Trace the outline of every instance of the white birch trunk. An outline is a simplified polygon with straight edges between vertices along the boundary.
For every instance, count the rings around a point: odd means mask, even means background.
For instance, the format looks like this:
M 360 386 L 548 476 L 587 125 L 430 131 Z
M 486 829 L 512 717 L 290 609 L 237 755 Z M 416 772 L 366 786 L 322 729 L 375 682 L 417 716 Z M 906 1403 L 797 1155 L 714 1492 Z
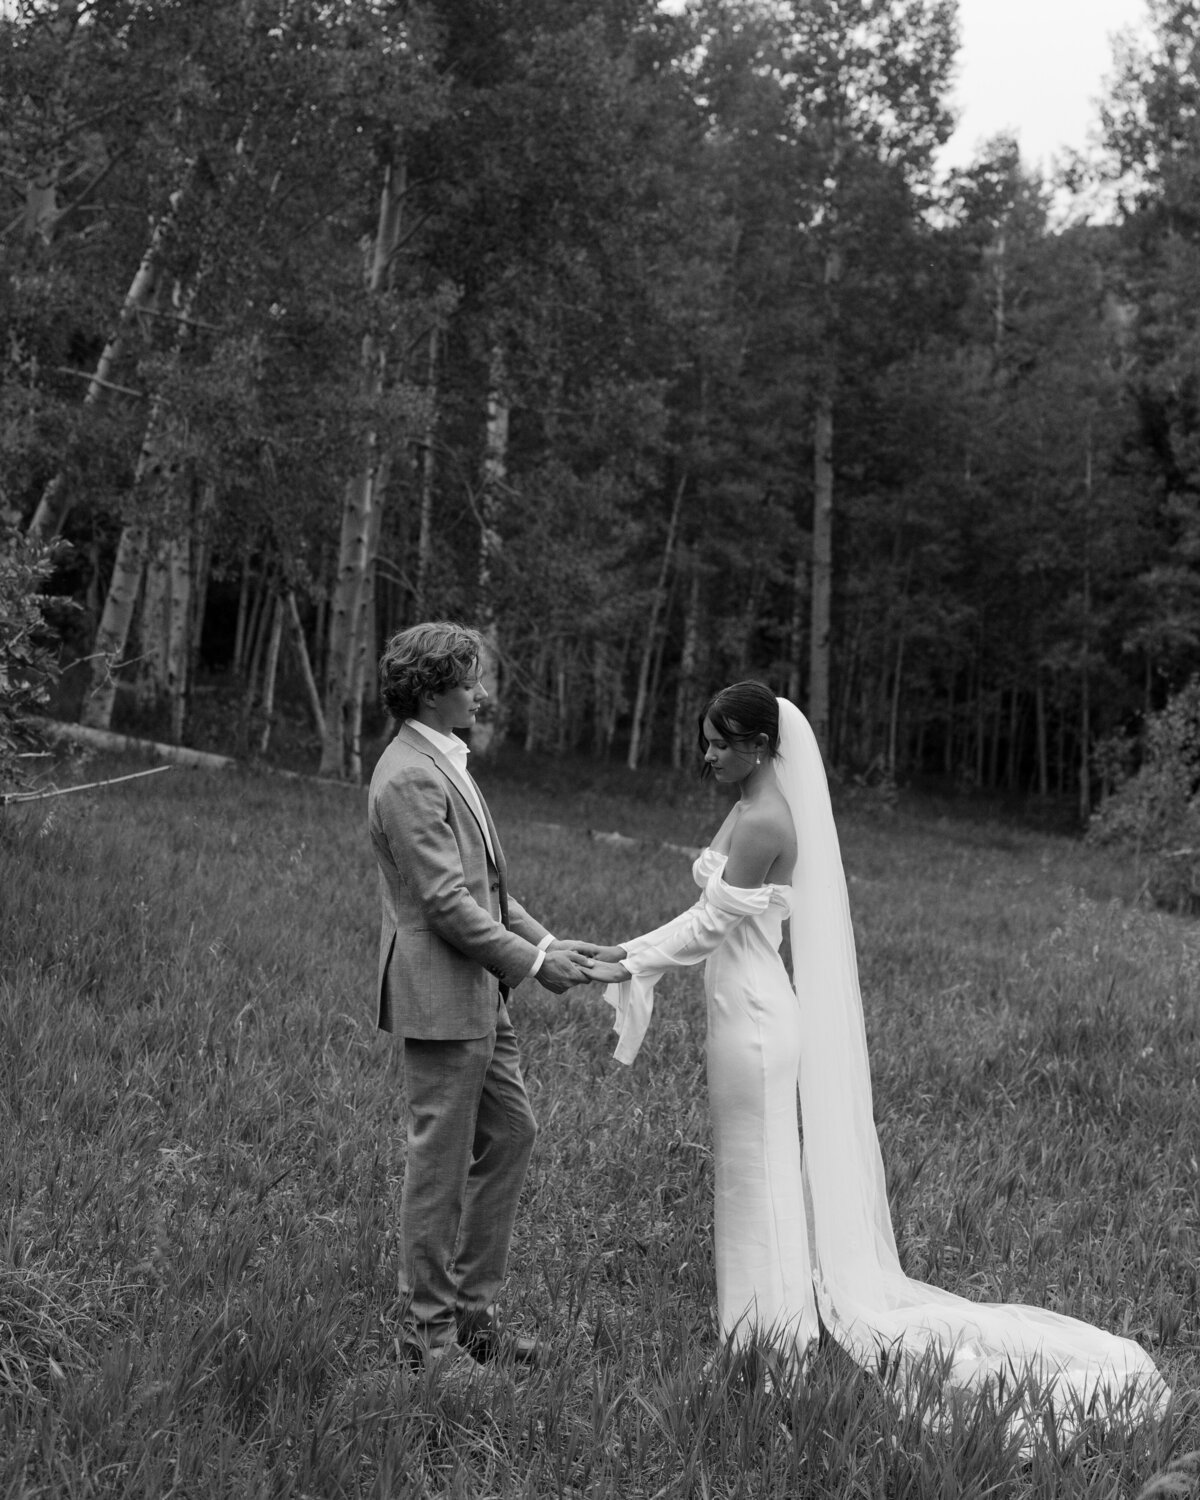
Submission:
M 353 663 L 350 690 L 350 733 L 347 748 L 347 778 L 355 782 L 362 781 L 362 733 L 363 711 L 369 666 L 377 659 L 375 636 L 377 571 L 375 564 L 379 539 L 378 531 L 382 508 L 379 501 L 373 505 L 370 544 L 370 561 L 363 585 L 361 603 L 361 616 L 357 637 L 357 649 Z M 384 487 L 382 478 L 378 488 L 381 495 Z
M 137 600 L 143 577 L 148 540 L 146 528 L 133 524 L 122 531 L 104 608 L 94 641 L 91 666 L 91 686 L 83 702 L 80 721 L 86 727 L 103 730 L 111 728 L 117 683 L 115 673 L 119 668 L 125 653 Z
M 165 664 L 166 676 L 165 685 L 170 707 L 171 741 L 179 744 L 183 738 L 190 684 L 192 602 L 193 586 L 193 550 L 190 537 L 173 538 L 169 547 L 167 621 Z
M 429 410 L 422 449 L 420 475 L 420 501 L 415 583 L 413 605 L 415 620 L 421 622 L 425 617 L 432 557 L 433 503 L 436 465 L 437 371 L 439 331 L 436 327 L 430 331 L 428 361 L 427 386 L 429 398 Z
M 823 754 L 828 750 L 830 719 L 830 657 L 832 578 L 833 465 L 832 456 L 833 432 L 833 403 L 831 390 L 827 387 L 819 393 L 815 427 L 812 587 L 810 624 L 809 721 Z
M 233 652 L 233 669 L 240 673 L 243 669 L 250 618 L 250 595 L 251 563 L 250 550 L 248 545 L 243 555 L 238 601 Z
M 239 670 L 244 674 L 251 689 L 260 654 L 259 643 L 262 634 L 264 614 L 270 593 L 266 569 L 253 592 Z
M 217 507 L 217 487 L 210 479 L 204 483 L 200 503 L 200 523 L 193 536 L 192 561 L 192 581 L 190 596 L 184 713 L 186 719 L 190 714 L 190 708 L 200 656 L 213 551 L 212 539 L 213 523 Z
M 792 612 L 790 626 L 790 644 L 786 696 L 793 703 L 799 704 L 802 684 L 801 664 L 802 660 L 805 605 L 808 601 L 808 567 L 802 551 L 798 546 L 792 580 Z
M 146 563 L 140 630 L 140 655 L 137 678 L 139 702 L 150 708 L 166 701 L 170 706 L 174 737 L 181 735 L 189 666 L 192 583 L 192 550 L 189 536 L 161 540 L 150 550 Z
M 863 639 L 866 627 L 866 606 L 860 602 L 856 612 L 855 623 L 842 675 L 841 696 L 839 709 L 838 722 L 844 728 L 851 722 L 851 708 L 856 683 L 861 671 L 862 679 L 862 702 L 866 705 L 866 673 L 861 668 L 863 653 Z
M 341 778 L 347 775 L 347 750 L 352 718 L 351 671 L 366 572 L 371 496 L 370 472 L 365 470 L 347 485 L 343 507 L 338 569 L 330 610 L 324 705 L 326 731 L 323 741 L 319 774 Z
M 654 653 L 646 710 L 643 716 L 643 730 L 642 751 L 643 759 L 649 756 L 656 724 L 657 710 L 661 700 L 661 682 L 667 635 L 665 624 L 659 631 Z M 672 584 L 668 591 L 667 609 L 663 613 L 669 613 L 670 604 L 674 591 L 672 578 Z
M 382 524 L 392 465 L 392 455 L 386 452 L 381 459 L 374 488 L 369 541 L 369 562 L 363 588 L 363 609 L 352 690 L 356 700 L 356 711 L 360 719 L 365 705 L 375 706 L 380 702 L 377 668 L 379 653 L 380 578 L 378 560 L 382 536 Z
M 287 611 L 293 634 L 293 639 L 315 729 L 319 737 L 323 739 L 325 732 L 324 715 L 294 590 L 289 589 L 286 598 Z
M 500 652 L 498 615 L 495 599 L 495 563 L 500 547 L 499 525 L 503 507 L 503 489 L 507 478 L 509 419 L 504 351 L 494 347 L 491 359 L 480 509 L 481 527 L 477 580 L 477 626 L 483 642 L 480 663 L 481 680 L 489 698 L 487 715 L 471 732 L 471 749 L 483 756 L 503 738 L 504 710 L 500 677 Z
M 268 564 L 264 569 L 260 586 L 255 626 L 249 650 L 244 699 L 248 716 L 256 704 L 262 702 L 265 661 L 269 642 L 275 599 L 279 584 L 274 567 Z
M 127 648 L 135 609 L 145 573 L 150 541 L 147 525 L 139 522 L 126 525 L 122 531 L 107 595 L 91 653 L 91 686 L 81 710 L 81 723 L 94 729 L 109 729 L 115 702 L 117 682 L 114 674 L 120 667 Z M 135 471 L 133 489 L 136 494 L 157 449 L 162 402 L 156 401 L 151 411 Z
M 343 779 L 349 774 L 362 702 L 355 702 L 354 681 L 364 619 L 363 600 L 367 577 L 374 561 L 371 539 L 379 530 L 372 508 L 382 499 L 377 481 L 381 457 L 378 433 L 373 428 L 365 434 L 362 461 L 358 474 L 347 484 L 344 497 L 335 584 L 330 608 L 324 703 L 325 728 L 319 774 Z M 400 234 L 404 179 L 403 166 L 390 163 L 385 167 L 368 289 L 375 296 L 387 287 Z M 383 389 L 387 350 L 371 331 L 362 338 L 362 392 L 368 402 L 374 401 Z
M 682 769 L 689 750 L 693 748 L 695 737 L 690 731 L 698 706 L 696 702 L 696 674 L 700 629 L 700 571 L 693 554 L 691 559 L 690 574 L 679 669 L 671 749 L 671 764 L 674 769 Z
M 166 677 L 167 627 L 170 588 L 167 541 L 160 539 L 148 548 L 145 564 L 140 615 L 138 660 L 135 676 L 137 701 L 141 709 L 151 709 L 162 692 Z
M 677 488 L 673 503 L 659 572 L 653 592 L 640 665 L 627 758 L 628 769 L 637 769 L 645 733 L 643 721 L 646 711 L 660 616 L 665 605 L 683 496 L 687 481 L 686 473 Z
M 814 491 L 812 582 L 810 625 L 809 721 L 823 755 L 828 755 L 830 728 L 830 676 L 834 478 L 833 451 L 834 429 L 834 392 L 836 380 L 836 358 L 831 330 L 827 339 L 828 355 L 816 406 L 814 438 Z M 825 281 L 827 300 L 831 305 L 840 276 L 840 255 L 835 247 L 826 254 Z
M 259 753 L 266 755 L 273 725 L 276 682 L 284 615 L 282 599 L 276 597 L 272 600 L 271 613 L 271 627 L 264 673 L 263 708 L 263 725 L 259 741 Z

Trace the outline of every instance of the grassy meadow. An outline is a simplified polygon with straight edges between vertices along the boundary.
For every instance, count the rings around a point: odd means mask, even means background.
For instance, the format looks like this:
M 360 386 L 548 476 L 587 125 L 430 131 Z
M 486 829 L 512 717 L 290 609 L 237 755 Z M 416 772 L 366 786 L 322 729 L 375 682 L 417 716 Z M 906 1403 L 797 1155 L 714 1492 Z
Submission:
M 663 984 L 650 1037 L 632 1070 L 613 1063 L 608 1011 L 596 989 L 559 998 L 526 984 L 511 1002 L 540 1131 L 514 1247 L 504 1311 L 521 1329 L 546 1333 L 547 1367 L 521 1378 L 490 1369 L 465 1394 L 396 1367 L 396 1213 L 404 1162 L 402 1082 L 396 1047 L 372 1028 L 377 909 L 362 791 L 261 775 L 172 770 L 140 781 L 0 812 L 0 1500 L 66 1497 L 582 1496 L 623 1500 L 746 1497 L 1152 1496 L 1200 1493 L 1199 1172 L 1200 925 L 1136 906 L 1137 872 L 1072 840 L 918 811 L 846 806 L 838 815 L 858 938 L 879 1124 L 901 1257 L 909 1273 L 971 1296 L 1038 1302 L 1132 1336 L 1150 1350 L 1176 1394 L 1168 1420 L 1149 1429 L 1044 1433 L 1030 1456 L 984 1408 L 934 1431 L 911 1405 L 825 1346 L 804 1385 L 777 1390 L 726 1364 L 704 1373 L 715 1346 L 703 1002 L 698 972 Z M 615 940 L 666 918 L 692 899 L 687 854 L 717 823 L 722 793 L 659 778 L 520 770 L 481 771 L 521 900 L 559 933 Z M 61 772 L 64 783 L 137 770 L 137 764 L 96 761 Z

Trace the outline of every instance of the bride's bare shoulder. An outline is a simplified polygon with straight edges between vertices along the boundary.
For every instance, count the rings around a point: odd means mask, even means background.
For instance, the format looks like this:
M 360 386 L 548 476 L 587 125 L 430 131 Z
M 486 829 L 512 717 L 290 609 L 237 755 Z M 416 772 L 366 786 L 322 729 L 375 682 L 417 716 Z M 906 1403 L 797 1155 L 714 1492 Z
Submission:
M 765 797 L 751 805 L 744 806 L 733 833 L 734 842 L 744 845 L 751 844 L 762 849 L 772 849 L 777 853 L 784 849 L 792 835 L 791 819 L 782 798 Z
M 725 878 L 729 884 L 738 887 L 756 887 L 767 883 L 771 873 L 781 862 L 787 862 L 794 845 L 794 836 L 784 807 L 785 818 L 781 820 L 770 799 L 765 799 L 743 809 L 732 832 Z

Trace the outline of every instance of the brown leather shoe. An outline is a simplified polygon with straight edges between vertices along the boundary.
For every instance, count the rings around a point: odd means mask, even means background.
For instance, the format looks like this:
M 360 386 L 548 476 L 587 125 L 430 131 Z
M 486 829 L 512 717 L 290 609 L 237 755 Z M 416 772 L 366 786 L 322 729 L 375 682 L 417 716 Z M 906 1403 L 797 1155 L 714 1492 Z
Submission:
M 439 1378 L 459 1378 L 474 1370 L 478 1363 L 458 1341 L 451 1341 L 445 1344 L 428 1347 L 418 1343 L 405 1343 L 400 1346 L 400 1358 L 402 1363 L 413 1372 L 435 1375 Z
M 465 1319 L 458 1326 L 458 1344 L 480 1364 L 500 1360 L 535 1367 L 541 1363 L 541 1345 L 535 1337 L 515 1334 L 500 1327 L 489 1313 Z

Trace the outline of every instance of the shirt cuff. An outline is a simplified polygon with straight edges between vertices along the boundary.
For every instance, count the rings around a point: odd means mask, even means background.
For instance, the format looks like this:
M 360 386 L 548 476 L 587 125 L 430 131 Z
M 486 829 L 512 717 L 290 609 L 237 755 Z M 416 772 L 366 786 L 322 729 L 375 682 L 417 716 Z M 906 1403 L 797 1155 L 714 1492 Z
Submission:
M 526 977 L 531 978 L 537 975 L 543 964 L 547 949 L 555 940 L 553 934 L 547 933 L 540 941 L 538 945 L 538 952 L 529 973 Z

